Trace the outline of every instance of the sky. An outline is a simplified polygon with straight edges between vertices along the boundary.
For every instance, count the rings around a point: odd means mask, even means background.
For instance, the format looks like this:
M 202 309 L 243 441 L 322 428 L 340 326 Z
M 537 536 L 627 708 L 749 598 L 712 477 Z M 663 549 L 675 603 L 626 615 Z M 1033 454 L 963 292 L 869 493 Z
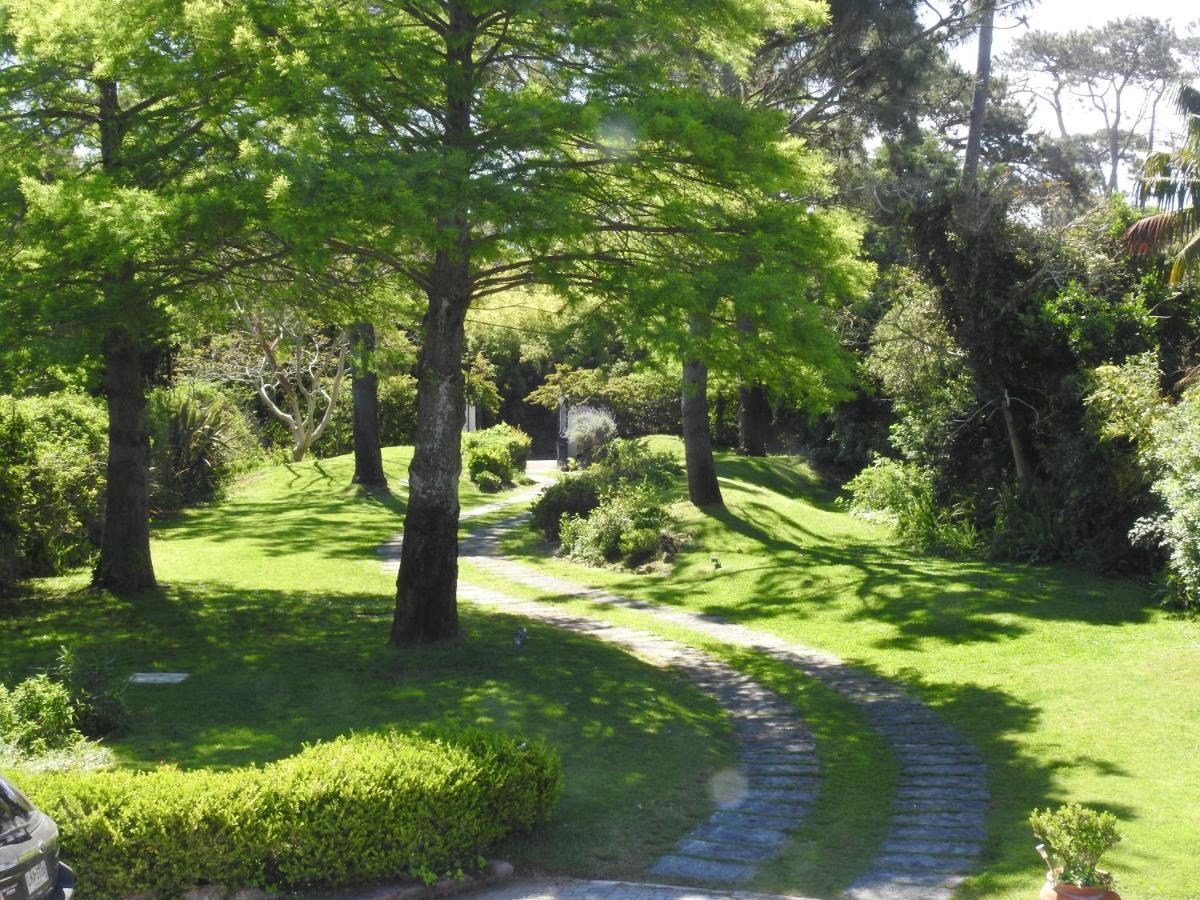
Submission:
M 1043 0 L 1019 12 L 1027 19 L 1027 25 L 1016 22 L 1013 18 L 997 19 L 992 51 L 997 59 L 1012 48 L 1014 40 L 1027 31 L 1067 31 L 1096 28 L 1112 19 L 1141 16 L 1170 20 L 1183 35 L 1191 25 L 1194 29 L 1191 34 L 1200 35 L 1194 24 L 1200 20 L 1200 4 L 1194 0 L 1140 0 L 1133 5 L 1127 0 Z M 977 45 L 972 41 L 954 49 L 954 58 L 968 71 L 975 71 Z M 1101 124 L 1080 111 L 1067 118 L 1068 130 L 1095 131 Z M 1034 116 L 1034 126 L 1055 132 L 1054 117 L 1046 110 Z

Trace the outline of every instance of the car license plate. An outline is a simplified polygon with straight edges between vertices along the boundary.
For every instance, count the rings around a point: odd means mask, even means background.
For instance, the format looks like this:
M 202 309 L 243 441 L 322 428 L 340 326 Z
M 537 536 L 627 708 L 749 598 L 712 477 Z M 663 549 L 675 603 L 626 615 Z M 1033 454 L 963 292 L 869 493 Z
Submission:
M 46 861 L 43 860 L 25 873 L 25 878 L 27 893 L 32 896 L 37 891 L 49 882 L 49 874 Z

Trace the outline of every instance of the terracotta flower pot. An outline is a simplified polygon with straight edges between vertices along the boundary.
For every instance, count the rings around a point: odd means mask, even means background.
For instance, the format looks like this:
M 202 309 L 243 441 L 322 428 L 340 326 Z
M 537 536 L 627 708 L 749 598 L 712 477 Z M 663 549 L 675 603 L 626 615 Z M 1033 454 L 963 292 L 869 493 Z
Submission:
M 1105 887 L 1082 887 L 1067 883 L 1055 883 L 1052 875 L 1048 873 L 1040 895 L 1040 900 L 1122 900 L 1117 892 Z

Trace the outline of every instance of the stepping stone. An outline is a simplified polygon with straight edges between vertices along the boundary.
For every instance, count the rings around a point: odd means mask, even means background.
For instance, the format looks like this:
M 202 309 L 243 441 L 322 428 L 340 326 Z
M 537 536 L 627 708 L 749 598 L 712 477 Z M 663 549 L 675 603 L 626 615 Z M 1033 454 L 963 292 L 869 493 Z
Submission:
M 757 845 L 778 846 L 786 842 L 787 834 L 782 830 L 757 827 L 742 827 L 734 825 L 708 824 L 694 830 L 692 836 L 701 840 L 714 842 Z
M 756 866 L 745 863 L 700 859 L 677 855 L 667 855 L 658 860 L 649 871 L 652 875 L 667 878 L 678 878 L 690 881 L 735 883 L 749 881 L 756 874 Z
M 731 810 L 725 809 L 714 812 L 710 818 L 710 822 L 714 824 L 740 827 L 763 828 L 782 830 L 794 830 L 803 820 L 804 814 L 790 815 L 783 813 L 776 815 L 765 813 L 750 813 L 735 809 Z
M 803 802 L 789 802 L 783 803 L 773 800 L 767 800 L 756 798 L 743 798 L 724 805 L 717 811 L 744 813 L 753 815 L 768 816 L 783 819 L 792 819 L 797 822 L 801 821 L 806 815 L 808 810 L 808 804 Z
M 976 856 L 980 851 L 978 844 L 946 841 L 894 840 L 888 839 L 883 847 L 886 854 L 913 854 L 933 856 Z
M 778 848 L 774 845 L 761 845 L 733 844 L 689 838 L 680 842 L 678 846 L 679 853 L 696 858 L 755 863 L 769 860 L 778 854 Z
M 160 685 L 169 685 L 178 684 L 189 678 L 189 673 L 153 672 L 148 673 L 135 673 L 129 677 L 129 684 Z

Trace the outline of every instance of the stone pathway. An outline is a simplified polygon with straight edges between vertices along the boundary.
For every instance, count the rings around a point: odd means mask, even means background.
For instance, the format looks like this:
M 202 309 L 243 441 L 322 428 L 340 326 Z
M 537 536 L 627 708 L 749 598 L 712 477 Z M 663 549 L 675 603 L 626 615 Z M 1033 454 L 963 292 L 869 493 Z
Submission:
M 680 841 L 674 851 L 660 858 L 649 871 L 654 876 L 704 882 L 737 883 L 752 879 L 761 863 L 777 856 L 790 831 L 801 824 L 818 789 L 819 767 L 813 738 L 794 707 L 729 666 L 689 646 L 634 629 L 615 626 L 600 619 L 572 613 L 554 605 L 517 599 L 489 588 L 460 584 L 459 597 L 474 604 L 499 608 L 510 614 L 538 620 L 620 646 L 656 665 L 673 667 L 720 703 L 731 721 L 737 756 L 736 769 L 718 773 L 709 785 L 717 808 L 709 819 Z
M 857 705 L 870 726 L 884 737 L 900 764 L 889 831 L 882 850 L 868 870 L 844 893 L 845 900 L 949 900 L 958 884 L 973 870 L 981 849 L 989 800 L 985 767 L 978 752 L 928 708 L 896 684 L 846 664 L 836 656 L 711 616 L 634 600 L 565 580 L 503 557 L 497 545 L 504 532 L 527 523 L 528 512 L 478 528 L 460 542 L 460 558 L 501 577 L 553 596 L 573 597 L 636 610 L 727 643 L 745 647 L 796 667 Z M 736 883 L 752 877 L 758 863 L 776 856 L 789 830 L 799 825 L 817 791 L 818 763 L 812 737 L 792 706 L 730 667 L 686 645 L 568 611 L 552 604 L 520 600 L 490 589 L 462 584 L 459 597 L 618 644 L 657 664 L 675 666 L 726 708 L 734 728 L 739 764 L 732 797 L 719 804 L 712 817 L 651 868 L 653 875 L 717 883 Z M 660 886 L 636 886 L 607 882 L 585 882 L 569 889 L 584 893 L 532 894 L 528 897 L 702 898 L 733 895 L 694 893 L 592 893 L 619 888 L 671 890 Z M 463 513 L 462 518 L 478 517 L 534 498 L 541 486 Z M 378 548 L 392 572 L 399 565 L 399 536 Z
M 848 665 L 836 656 L 710 616 L 625 598 L 550 575 L 500 556 L 498 541 L 505 531 L 525 524 L 528 514 L 514 516 L 473 531 L 461 544 L 461 556 L 483 570 L 554 596 L 565 596 L 634 609 L 729 644 L 745 647 L 792 665 L 854 703 L 874 730 L 884 737 L 900 764 L 889 831 L 881 854 L 845 894 L 847 900 L 945 900 L 953 895 L 955 887 L 972 871 L 981 849 L 989 800 L 982 757 L 931 710 L 894 683 Z M 723 880 L 714 873 L 711 881 Z
M 605 881 L 582 881 L 567 879 L 556 880 L 516 881 L 468 895 L 472 900 L 800 900 L 804 899 L 735 891 L 731 892 L 711 891 L 663 885 Z

